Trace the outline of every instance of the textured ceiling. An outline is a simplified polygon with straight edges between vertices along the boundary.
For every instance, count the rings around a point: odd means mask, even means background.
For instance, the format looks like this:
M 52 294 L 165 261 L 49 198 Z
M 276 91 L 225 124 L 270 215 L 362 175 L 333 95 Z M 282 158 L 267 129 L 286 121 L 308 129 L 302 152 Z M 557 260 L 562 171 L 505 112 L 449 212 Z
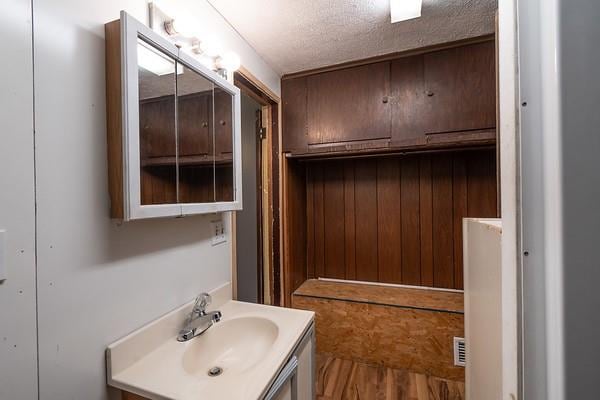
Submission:
M 278 73 L 284 74 L 436 44 L 492 33 L 494 29 L 494 17 L 498 0 L 423 0 L 422 18 L 391 24 L 389 13 L 389 0 L 208 0 Z

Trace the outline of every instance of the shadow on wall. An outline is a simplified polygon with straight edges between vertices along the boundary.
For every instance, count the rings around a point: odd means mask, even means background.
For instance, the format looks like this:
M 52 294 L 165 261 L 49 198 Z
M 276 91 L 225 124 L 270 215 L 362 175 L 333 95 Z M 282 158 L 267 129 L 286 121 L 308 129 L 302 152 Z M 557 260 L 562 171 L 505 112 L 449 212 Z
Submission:
M 72 112 L 82 118 L 88 118 L 86 125 L 95 128 L 87 134 L 77 135 L 77 142 L 70 145 L 79 148 L 79 156 L 63 159 L 56 162 L 72 164 L 65 166 L 69 169 L 78 170 L 80 174 L 88 174 L 87 181 L 94 182 L 93 189 L 86 194 L 81 192 L 75 193 L 84 203 L 74 205 L 73 216 L 81 221 L 75 226 L 78 231 L 73 233 L 94 242 L 94 246 L 90 246 L 88 265 L 93 266 L 112 264 L 120 260 L 159 253 L 176 248 L 197 245 L 210 239 L 210 221 L 219 218 L 227 219 L 226 215 L 220 216 L 215 214 L 177 218 L 162 218 L 125 222 L 110 219 L 110 204 L 108 190 L 108 176 L 106 130 L 106 115 L 105 96 L 97 97 L 97 88 L 102 87 L 102 93 L 105 94 L 105 81 L 104 26 L 100 25 L 92 31 L 90 27 L 78 25 L 76 29 L 76 42 L 67 42 L 59 52 L 64 63 L 77 63 L 76 58 L 80 48 L 89 47 L 91 43 L 93 48 L 102 49 L 102 52 L 95 52 L 97 59 L 91 61 L 103 71 L 90 70 L 85 80 L 92 83 L 78 90 L 79 101 L 64 99 L 75 106 Z M 64 124 L 64 136 L 72 137 L 71 130 L 77 129 L 72 122 L 67 120 Z M 64 215 L 63 205 L 54 204 L 54 215 Z M 41 46 L 56 50 L 56 43 L 52 42 Z M 86 164 L 93 167 L 81 168 L 83 155 Z M 56 249 L 60 244 L 58 240 L 49 247 Z M 47 40 L 42 36 L 39 41 Z M 90 105 L 89 99 L 95 99 Z
M 106 247 L 102 261 L 110 263 L 118 260 L 142 255 L 146 256 L 155 252 L 162 252 L 168 249 L 191 245 L 210 240 L 211 236 L 210 229 L 205 229 L 211 220 L 222 217 L 213 214 L 208 215 L 178 218 L 165 218 L 127 222 L 111 221 L 110 226 L 106 233 Z M 181 235 L 181 232 L 186 232 L 186 235 Z

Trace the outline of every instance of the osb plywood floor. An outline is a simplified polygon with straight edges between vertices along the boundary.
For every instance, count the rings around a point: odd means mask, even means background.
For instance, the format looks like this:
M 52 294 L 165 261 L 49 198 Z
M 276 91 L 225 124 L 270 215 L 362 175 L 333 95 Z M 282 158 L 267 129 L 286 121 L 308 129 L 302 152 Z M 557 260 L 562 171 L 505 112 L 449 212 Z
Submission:
M 317 353 L 317 400 L 464 400 L 464 383 L 432 377 L 407 371 L 376 366 L 333 357 Z

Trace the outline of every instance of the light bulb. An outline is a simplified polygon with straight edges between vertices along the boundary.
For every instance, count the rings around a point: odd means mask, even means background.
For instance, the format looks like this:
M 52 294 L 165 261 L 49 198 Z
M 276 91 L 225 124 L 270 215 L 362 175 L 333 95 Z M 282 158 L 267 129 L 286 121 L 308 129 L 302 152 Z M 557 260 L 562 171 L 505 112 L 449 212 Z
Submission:
M 216 59 L 215 63 L 218 68 L 227 70 L 232 72 L 237 70 L 240 68 L 241 62 L 240 58 L 235 52 L 229 51 L 224 54 Z
M 213 36 L 209 36 L 201 40 L 199 48 L 203 54 L 209 57 L 217 57 L 222 50 L 222 46 L 220 42 L 217 38 Z
M 171 20 L 165 22 L 165 29 L 169 35 L 175 35 L 177 34 L 186 37 L 192 37 L 196 36 L 197 28 L 197 23 L 193 19 L 186 16 L 179 16 Z

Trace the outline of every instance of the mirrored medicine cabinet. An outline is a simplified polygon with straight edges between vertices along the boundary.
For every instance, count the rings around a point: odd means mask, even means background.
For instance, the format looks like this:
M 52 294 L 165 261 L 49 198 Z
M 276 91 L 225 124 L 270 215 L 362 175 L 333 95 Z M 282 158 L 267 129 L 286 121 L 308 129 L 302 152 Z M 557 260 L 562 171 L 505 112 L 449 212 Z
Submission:
M 242 209 L 241 183 L 240 90 L 164 38 L 126 13 L 121 11 L 121 18 L 106 25 L 106 57 L 108 156 L 109 178 L 112 217 L 125 220 L 209 213 Z

